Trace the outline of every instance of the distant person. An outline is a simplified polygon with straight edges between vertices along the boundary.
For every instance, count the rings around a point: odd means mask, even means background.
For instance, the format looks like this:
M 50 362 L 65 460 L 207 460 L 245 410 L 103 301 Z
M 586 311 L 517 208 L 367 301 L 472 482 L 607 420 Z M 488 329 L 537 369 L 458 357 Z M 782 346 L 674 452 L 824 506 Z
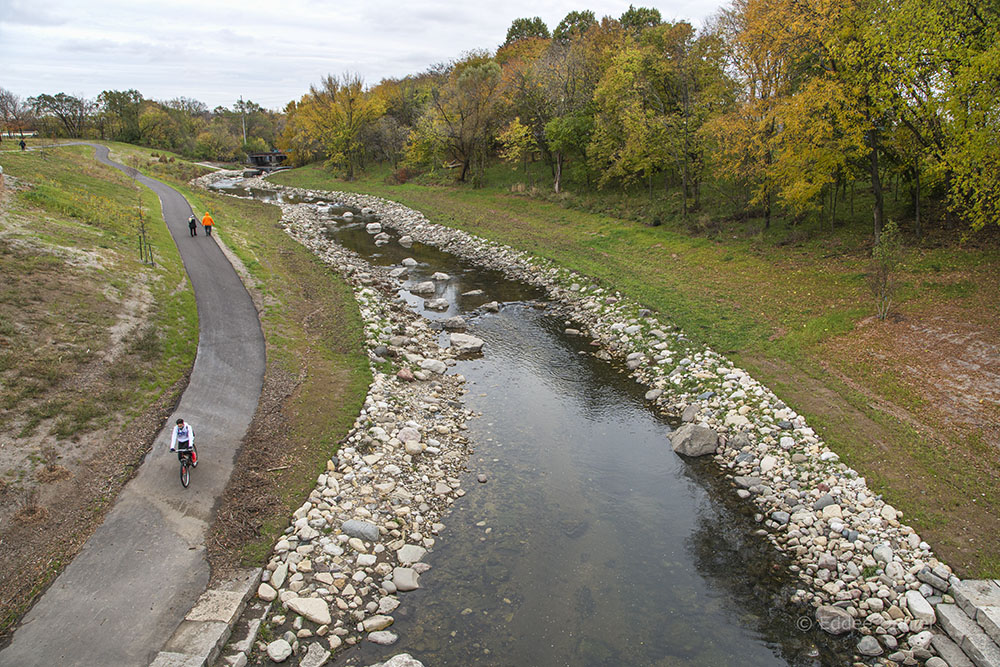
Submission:
M 21 150 L 24 151 L 26 150 L 26 143 L 23 138 L 19 143 Z
M 197 236 L 197 220 L 193 214 L 189 218 L 188 222 L 189 226 L 190 236 Z
M 202 220 L 202 224 L 205 229 L 207 236 L 211 236 L 212 227 L 214 226 L 214 221 L 210 214 L 206 212 Z
M 184 452 L 192 450 L 194 445 L 194 435 L 193 428 L 190 424 L 186 424 L 182 418 L 178 418 L 172 432 L 170 451 L 172 452 L 177 451 L 179 460 Z M 197 459 L 196 451 L 192 451 L 192 463 L 196 465 Z

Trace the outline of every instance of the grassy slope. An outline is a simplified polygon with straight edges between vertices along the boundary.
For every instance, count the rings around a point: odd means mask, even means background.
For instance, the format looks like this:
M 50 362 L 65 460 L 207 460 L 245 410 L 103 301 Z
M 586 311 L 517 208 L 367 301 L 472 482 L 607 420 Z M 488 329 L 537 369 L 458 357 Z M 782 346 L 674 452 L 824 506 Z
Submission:
M 91 148 L 80 146 L 38 151 L 0 153 L 9 189 L 17 179 L 18 192 L 6 194 L 0 253 L 0 422 L 0 436 L 28 450 L 30 469 L 8 460 L 0 492 L 4 496 L 5 518 L 0 539 L 2 596 L 0 632 L 5 631 L 74 554 L 99 521 L 148 448 L 150 440 L 135 422 L 153 418 L 169 403 L 195 358 L 198 321 L 192 293 L 162 220 L 157 197 L 144 188 L 139 189 L 121 172 L 96 163 Z M 114 350 L 109 330 L 140 283 L 149 290 L 149 316 L 138 319 L 111 363 L 104 357 Z M 146 216 L 149 241 L 157 248 L 157 266 L 141 265 L 136 248 L 136 216 L 140 200 Z M 93 438 L 100 434 L 106 459 L 95 474 L 84 461 L 99 449 L 75 445 Z M 23 510 L 11 519 L 7 510 L 21 505 Z
M 215 563 L 222 566 L 234 565 L 237 558 L 245 565 L 262 565 L 293 510 L 298 507 L 313 487 L 317 476 L 360 411 L 371 378 L 364 342 L 362 322 L 350 288 L 345 281 L 284 232 L 279 225 L 280 209 L 274 206 L 214 194 L 190 188 L 185 181 L 193 175 L 190 164 L 178 161 L 166 164 L 149 161 L 150 151 L 115 143 L 112 156 L 141 156 L 140 168 L 155 177 L 165 180 L 184 194 L 197 212 L 211 211 L 216 223 L 215 231 L 238 256 L 246 268 L 263 303 L 262 321 L 267 345 L 267 383 L 278 384 L 285 377 L 294 386 L 290 395 L 277 408 L 281 426 L 252 427 L 250 450 L 242 452 L 220 513 L 224 525 L 217 526 L 215 538 L 226 547 Z
M 969 575 L 1000 576 L 1000 539 L 992 529 L 1000 515 L 1000 499 L 991 491 L 1000 468 L 996 452 L 982 445 L 983 427 L 956 427 L 935 410 L 923 388 L 906 375 L 904 359 L 892 358 L 894 340 L 874 341 L 868 331 L 878 328 L 867 320 L 873 311 L 864 281 L 868 266 L 867 223 L 810 235 L 777 224 L 770 234 L 749 234 L 737 225 L 718 226 L 713 238 L 691 235 L 682 225 L 651 227 L 613 217 L 555 203 L 511 194 L 503 188 L 486 189 L 386 184 L 380 172 L 353 183 L 342 182 L 315 165 L 274 175 L 275 182 L 312 188 L 365 192 L 390 198 L 424 212 L 431 220 L 528 250 L 595 277 L 665 315 L 692 336 L 735 359 L 803 414 L 841 456 L 865 475 L 951 563 Z M 906 322 L 919 322 L 947 309 L 951 317 L 977 324 L 995 336 L 988 314 L 1000 306 L 996 250 L 925 248 L 909 252 L 904 266 L 898 311 Z

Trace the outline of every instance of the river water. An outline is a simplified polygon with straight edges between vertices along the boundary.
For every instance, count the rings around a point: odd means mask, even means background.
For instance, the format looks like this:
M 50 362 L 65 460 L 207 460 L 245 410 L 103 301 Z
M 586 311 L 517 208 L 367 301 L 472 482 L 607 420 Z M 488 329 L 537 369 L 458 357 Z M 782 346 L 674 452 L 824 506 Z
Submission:
M 463 486 L 468 492 L 445 519 L 446 529 L 425 561 L 433 568 L 421 576 L 421 590 L 399 595 L 402 605 L 393 613 L 399 645 L 384 648 L 367 642 L 338 656 L 337 665 L 367 665 L 405 650 L 429 666 L 680 666 L 850 665 L 853 641 L 834 639 L 811 627 L 811 610 L 787 603 L 796 586 L 780 554 L 759 534 L 749 505 L 737 499 L 712 460 L 683 460 L 672 452 L 667 436 L 672 426 L 645 404 L 642 388 L 611 364 L 594 358 L 588 340 L 565 333 L 567 324 L 551 314 L 538 290 L 468 265 L 451 255 L 417 243 L 407 249 L 395 242 L 377 248 L 358 211 L 346 222 L 335 208 L 328 227 L 330 238 L 382 266 L 394 266 L 408 256 L 418 261 L 399 295 L 432 322 L 459 314 L 470 321 L 470 332 L 486 341 L 483 357 L 458 363 L 452 370 L 468 378 L 466 404 L 483 415 L 469 422 L 469 437 L 476 445 Z M 451 302 L 446 312 L 423 311 L 424 299 L 405 290 L 438 270 L 452 276 L 435 294 Z M 499 313 L 483 312 L 480 305 L 491 300 L 503 303 Z M 462 295 L 480 289 L 483 295 Z

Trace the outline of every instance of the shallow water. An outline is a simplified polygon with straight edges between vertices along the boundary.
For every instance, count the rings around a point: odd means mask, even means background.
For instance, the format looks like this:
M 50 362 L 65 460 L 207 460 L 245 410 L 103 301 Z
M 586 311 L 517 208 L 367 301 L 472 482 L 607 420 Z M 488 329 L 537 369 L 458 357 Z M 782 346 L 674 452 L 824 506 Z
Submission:
M 456 503 L 434 550 L 425 559 L 433 568 L 421 577 L 421 590 L 402 594 L 392 630 L 402 638 L 396 647 L 380 647 L 366 642 L 340 656 L 335 664 L 370 664 L 405 650 L 429 666 L 494 666 L 741 665 L 850 665 L 851 640 L 835 640 L 816 630 L 801 631 L 798 624 L 809 611 L 786 603 L 796 585 L 779 554 L 756 531 L 750 507 L 735 497 L 712 460 L 683 460 L 672 452 L 667 437 L 671 426 L 646 405 L 642 388 L 612 365 L 592 357 L 589 341 L 563 333 L 566 325 L 538 306 L 543 293 L 493 272 L 480 271 L 439 250 L 418 244 L 405 249 L 395 241 L 378 249 L 362 223 L 329 225 L 329 236 L 380 265 L 396 265 L 407 256 L 418 261 L 400 295 L 432 321 L 460 314 L 470 319 L 470 332 L 486 341 L 482 358 L 459 362 L 453 370 L 468 378 L 467 406 L 484 414 L 468 423 L 475 449 L 463 487 L 470 492 Z M 448 273 L 452 279 L 439 283 L 436 296 L 451 301 L 447 312 L 423 311 L 424 296 L 414 296 L 404 289 L 437 271 Z M 484 313 L 478 306 L 494 300 L 504 303 L 500 313 Z M 482 296 L 461 296 L 474 288 L 485 291 Z M 476 474 L 486 474 L 488 483 L 477 484 Z

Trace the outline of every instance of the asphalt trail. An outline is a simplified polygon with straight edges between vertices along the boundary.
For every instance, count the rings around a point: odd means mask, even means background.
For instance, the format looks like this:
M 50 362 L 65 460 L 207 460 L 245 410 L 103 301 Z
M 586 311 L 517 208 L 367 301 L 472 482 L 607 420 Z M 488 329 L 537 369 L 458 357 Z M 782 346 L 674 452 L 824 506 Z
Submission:
M 212 236 L 189 237 L 187 220 L 192 211 L 185 197 L 167 185 L 140 175 L 137 180 L 157 193 L 169 229 L 178 248 L 196 297 L 200 326 L 198 351 L 190 381 L 173 416 L 158 435 L 154 447 L 101 525 L 70 564 L 24 617 L 9 646 L 0 655 L 0 666 L 148 665 L 207 586 L 209 573 L 204 541 L 219 499 L 230 476 L 239 444 L 255 411 L 262 386 L 265 364 L 265 347 L 258 316 L 247 291 Z M 188 489 L 180 485 L 176 455 L 168 451 L 170 427 L 178 415 L 194 425 L 200 461 Z M 109 161 L 109 148 L 94 144 L 97 160 L 125 171 L 125 166 Z

